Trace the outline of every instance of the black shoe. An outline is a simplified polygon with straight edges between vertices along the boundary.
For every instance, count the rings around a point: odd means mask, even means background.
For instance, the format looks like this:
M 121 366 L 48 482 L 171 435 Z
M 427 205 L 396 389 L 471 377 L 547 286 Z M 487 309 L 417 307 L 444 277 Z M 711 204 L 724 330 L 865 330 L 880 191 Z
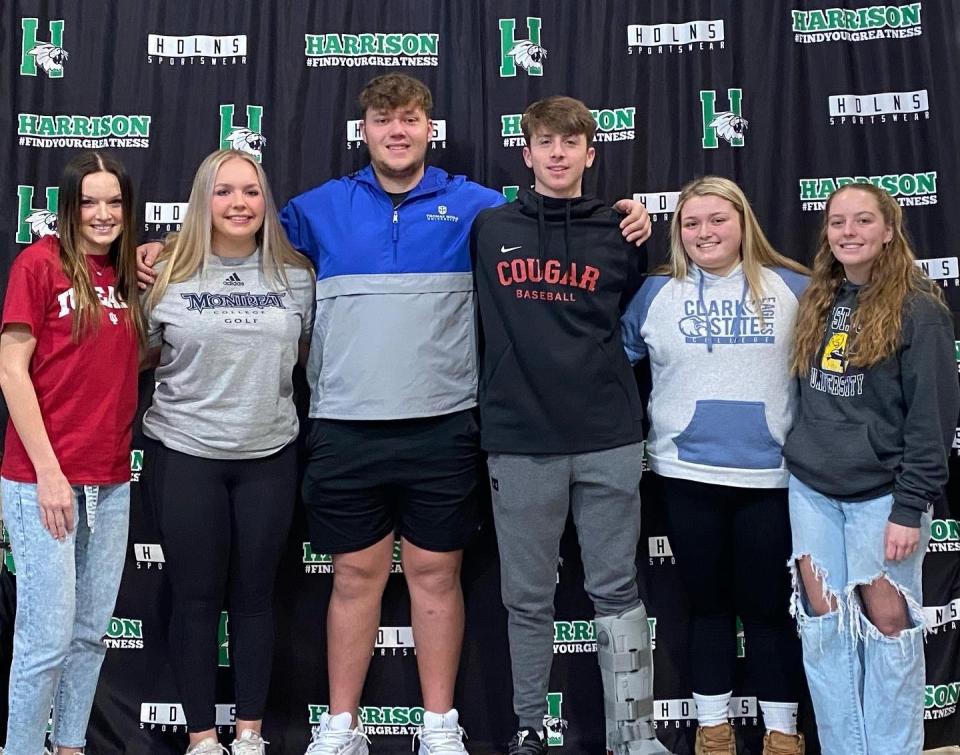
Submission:
M 542 733 L 531 727 L 524 727 L 518 731 L 509 744 L 508 755 L 547 755 L 547 743 Z

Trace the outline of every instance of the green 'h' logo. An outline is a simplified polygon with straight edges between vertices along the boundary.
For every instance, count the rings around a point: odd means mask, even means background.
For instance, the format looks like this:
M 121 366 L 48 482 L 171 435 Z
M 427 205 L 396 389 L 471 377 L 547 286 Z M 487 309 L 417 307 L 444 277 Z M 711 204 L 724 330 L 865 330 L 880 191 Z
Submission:
M 744 147 L 744 139 L 743 132 L 748 124 L 742 117 L 741 105 L 742 99 L 742 88 L 729 88 L 727 92 L 729 103 L 729 110 L 717 112 L 716 108 L 717 90 L 700 90 L 700 96 L 702 111 L 703 134 L 702 145 L 704 149 L 714 149 L 718 148 L 720 137 L 726 140 L 734 147 Z
M 37 33 L 39 22 L 38 18 L 21 18 L 22 34 L 22 53 L 20 74 L 26 76 L 38 76 L 38 59 L 43 53 L 34 49 L 39 45 L 45 44 L 38 40 Z M 48 25 L 50 36 L 49 49 L 62 51 L 64 20 L 51 20 Z M 63 74 L 62 60 L 48 54 L 44 59 L 48 62 L 42 66 L 49 78 L 61 78 Z
M 255 105 L 246 105 L 247 126 L 240 126 L 234 123 L 235 106 L 231 104 L 220 105 L 220 149 L 236 149 L 251 154 L 259 163 L 262 159 L 261 150 L 266 141 L 262 134 L 262 126 L 263 106 Z
M 221 614 L 218 630 L 218 667 L 230 667 L 229 644 L 229 622 L 228 613 L 224 610 Z
M 514 50 L 517 44 L 515 36 L 516 22 L 514 18 L 499 19 L 499 24 L 501 47 L 501 63 L 499 73 L 501 77 L 515 77 L 517 73 L 518 54 Z M 539 17 L 526 17 L 528 36 L 527 41 L 538 49 L 542 49 L 540 33 L 542 21 Z M 531 76 L 543 76 L 542 64 L 535 60 L 524 63 L 521 58 L 521 64 Z
M 58 187 L 47 187 L 46 192 L 46 209 L 33 207 L 34 187 L 29 185 L 18 185 L 17 189 L 18 199 L 18 222 L 16 240 L 17 244 L 29 244 L 33 242 L 34 235 L 41 236 L 54 234 L 56 228 L 56 218 L 58 206 Z
M 551 719 L 557 723 L 553 726 L 547 726 L 547 742 L 548 746 L 562 746 L 564 742 L 563 728 L 561 723 L 562 719 L 563 692 L 550 692 L 546 694 L 547 706 L 547 718 Z

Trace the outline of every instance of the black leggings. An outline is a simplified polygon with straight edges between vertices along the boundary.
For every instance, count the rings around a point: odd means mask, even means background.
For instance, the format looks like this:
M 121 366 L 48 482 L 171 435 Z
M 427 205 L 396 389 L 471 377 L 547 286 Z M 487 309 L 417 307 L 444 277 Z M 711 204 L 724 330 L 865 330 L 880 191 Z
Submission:
M 791 590 L 787 565 L 792 549 L 786 489 L 749 489 L 715 485 L 674 478 L 658 477 L 670 528 L 669 538 L 691 605 L 689 658 L 694 692 L 705 695 L 723 694 L 733 688 L 736 647 L 736 615 L 740 615 L 745 633 L 747 670 L 754 683 L 760 700 L 775 702 L 798 702 L 802 687 L 801 647 L 794 622 L 788 613 Z
M 149 469 L 146 481 L 160 529 L 173 601 L 169 639 L 169 650 L 190 732 L 199 732 L 215 727 L 215 694 L 218 659 L 218 627 L 221 610 L 228 609 L 230 659 L 234 674 L 237 719 L 261 720 L 269 687 L 274 639 L 273 596 L 276 572 L 290 527 L 296 492 L 296 453 L 293 444 L 265 459 L 217 460 L 190 456 L 153 443 L 147 454 Z

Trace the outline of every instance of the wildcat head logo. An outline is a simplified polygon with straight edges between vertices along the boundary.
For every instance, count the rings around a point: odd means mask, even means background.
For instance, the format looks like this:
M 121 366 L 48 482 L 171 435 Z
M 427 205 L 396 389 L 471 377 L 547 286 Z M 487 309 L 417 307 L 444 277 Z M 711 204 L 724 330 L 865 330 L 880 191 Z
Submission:
M 709 127 L 716 129 L 717 136 L 725 140 L 733 146 L 735 140 L 741 139 L 748 126 L 748 121 L 737 114 L 733 112 L 723 112 L 716 115 L 709 125 Z
M 555 738 L 559 738 L 562 740 L 564 730 L 569 727 L 567 721 L 561 718 L 548 715 L 543 716 L 543 723 L 548 739 Z
M 60 47 L 47 43 L 40 43 L 28 50 L 28 54 L 34 56 L 37 66 L 40 68 L 49 76 L 55 77 L 62 74 L 63 68 L 63 64 L 69 57 L 67 51 Z
M 233 130 L 227 137 L 230 143 L 231 148 L 257 157 L 258 159 L 262 157 L 262 150 L 265 145 L 267 140 L 263 135 L 245 127 L 240 127 Z
M 532 68 L 539 68 L 547 56 L 547 51 L 541 46 L 529 40 L 521 40 L 515 44 L 508 50 L 506 54 L 514 59 L 517 65 L 521 66 L 525 70 L 529 72 Z
M 23 220 L 30 225 L 30 229 L 33 234 L 39 237 L 57 234 L 57 214 L 46 210 L 35 210 Z

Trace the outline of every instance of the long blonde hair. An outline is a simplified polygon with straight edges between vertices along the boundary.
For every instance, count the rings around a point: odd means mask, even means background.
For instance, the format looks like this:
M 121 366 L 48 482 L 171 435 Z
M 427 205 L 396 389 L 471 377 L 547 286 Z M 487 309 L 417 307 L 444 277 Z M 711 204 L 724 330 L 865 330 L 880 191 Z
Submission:
M 280 224 L 276 207 L 265 173 L 260 165 L 252 156 L 238 150 L 224 149 L 209 154 L 199 166 L 192 185 L 186 215 L 180 232 L 167 236 L 160 261 L 165 263 L 147 297 L 148 309 L 154 307 L 162 298 L 168 286 L 189 279 L 198 273 L 205 274 L 208 257 L 211 253 L 212 226 L 211 201 L 217 174 L 221 166 L 229 160 L 240 159 L 249 163 L 255 169 L 264 198 L 265 208 L 263 224 L 256 234 L 256 242 L 261 251 L 261 269 L 265 283 L 282 288 L 289 288 L 285 266 L 312 269 L 310 261 L 291 246 Z
M 903 226 L 903 217 L 900 205 L 888 192 L 871 184 L 859 183 L 847 185 L 835 190 L 828 198 L 818 239 L 811 281 L 800 301 L 791 370 L 800 375 L 806 374 L 822 344 L 827 318 L 845 275 L 843 266 L 835 257 L 826 238 L 831 202 L 840 192 L 853 190 L 862 191 L 873 196 L 886 226 L 892 230 L 892 237 L 872 263 L 868 280 L 859 293 L 851 324 L 847 353 L 850 366 L 869 367 L 892 355 L 901 343 L 902 316 L 907 297 L 914 293 L 929 296 L 944 306 L 942 293 L 916 264 L 916 258 Z
M 737 184 L 730 180 L 719 176 L 708 175 L 694 180 L 682 187 L 671 223 L 670 234 L 670 256 L 668 261 L 658 272 L 683 281 L 687 276 L 691 262 L 684 248 L 681 233 L 682 226 L 681 215 L 684 204 L 693 197 L 716 196 L 730 202 L 738 213 L 741 227 L 741 251 L 742 267 L 755 311 L 760 312 L 759 304 L 763 297 L 762 267 L 782 267 L 804 275 L 809 274 L 809 270 L 799 263 L 777 252 L 764 234 L 746 196 Z
M 105 171 L 115 176 L 120 188 L 122 216 L 120 234 L 111 244 L 107 254 L 116 272 L 115 289 L 119 299 L 128 307 L 128 325 L 133 328 L 141 344 L 145 337 L 144 319 L 136 279 L 136 219 L 132 183 L 121 162 L 109 153 L 87 151 L 76 156 L 66 165 L 59 188 L 58 217 L 59 254 L 64 273 L 70 280 L 74 295 L 74 313 L 70 340 L 76 343 L 99 328 L 101 303 L 94 289 L 83 248 L 83 239 L 80 219 L 83 180 L 86 176 Z

